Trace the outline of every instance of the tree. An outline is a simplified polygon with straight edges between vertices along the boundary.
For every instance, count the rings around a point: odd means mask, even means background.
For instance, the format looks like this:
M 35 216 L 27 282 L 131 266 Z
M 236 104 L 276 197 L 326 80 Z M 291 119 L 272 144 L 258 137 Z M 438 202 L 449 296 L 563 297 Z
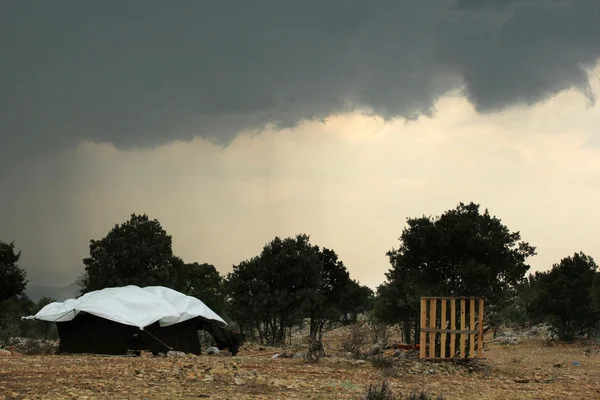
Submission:
M 575 335 L 595 326 L 599 319 L 599 313 L 595 309 L 594 298 L 595 284 L 597 277 L 597 266 L 592 257 L 581 252 L 569 257 L 563 258 L 558 264 L 554 264 L 549 272 L 541 273 L 537 285 L 537 293 L 530 306 L 530 310 L 549 317 L 558 335 L 562 340 L 571 341 Z
M 310 319 L 310 335 L 313 342 L 320 342 L 324 326 L 329 321 L 338 320 L 349 311 L 347 307 L 352 305 L 350 292 L 362 294 L 360 285 L 350 279 L 349 274 L 344 264 L 333 250 L 312 245 L 307 235 L 302 234 L 291 238 L 282 239 L 277 237 L 265 245 L 260 255 L 235 266 L 227 278 L 227 286 L 229 315 L 243 328 L 258 332 L 259 339 L 271 343 L 283 343 L 287 329 L 306 318 Z
M 351 282 L 349 274 L 343 262 L 338 259 L 338 255 L 332 250 L 325 248 L 319 251 L 320 261 L 319 282 L 312 291 L 309 302 L 308 312 L 308 316 L 310 320 L 310 327 L 309 331 L 311 339 L 315 341 L 321 342 L 324 325 L 329 321 L 340 319 L 342 312 L 342 306 L 345 295 L 350 288 Z
M 511 232 L 498 218 L 491 216 L 487 210 L 481 213 L 477 204 L 471 203 L 466 205 L 461 202 L 455 209 L 447 211 L 439 217 L 409 218 L 400 238 L 400 245 L 398 249 L 393 249 L 387 253 L 391 264 L 386 281 L 378 290 L 379 316 L 389 309 L 389 318 L 394 321 L 404 323 L 407 330 L 411 326 L 417 326 L 419 305 L 418 300 L 421 296 L 482 296 L 486 301 L 488 310 L 502 308 L 515 293 L 518 286 L 522 282 L 529 267 L 526 263 L 528 257 L 535 255 L 535 248 L 522 241 L 519 232 Z
M 26 276 L 26 272 L 17 265 L 21 255 L 21 252 L 15 252 L 14 242 L 8 243 L 0 241 L 0 301 L 6 300 L 19 295 L 23 295 L 27 284 Z
M 20 319 L 24 316 L 32 315 L 37 312 L 36 304 L 25 295 L 17 295 L 0 302 L 0 345 L 12 337 L 29 337 L 36 336 L 36 326 L 29 321 Z
M 357 316 L 362 313 L 366 313 L 372 309 L 374 300 L 374 295 L 373 290 L 366 286 L 362 285 L 356 280 L 350 280 L 343 291 L 339 307 L 342 314 L 340 319 L 345 323 L 356 322 Z
M 206 263 L 201 264 L 197 263 L 185 264 L 182 293 L 198 298 L 210 308 L 218 314 L 222 314 L 225 308 L 226 293 L 223 284 L 223 279 L 214 266 Z
M 268 299 L 266 295 L 269 290 L 269 284 L 260 277 L 262 270 L 261 260 L 257 257 L 253 257 L 252 259 L 246 260 L 233 267 L 233 272 L 228 274 L 225 283 L 226 292 L 228 296 L 227 307 L 227 314 L 239 325 L 241 332 L 258 332 L 260 342 L 265 341 L 265 332 L 270 316 L 270 311 L 267 303 Z
M 128 221 L 119 225 L 115 225 L 103 239 L 90 241 L 90 256 L 84 259 L 85 271 L 80 280 L 83 292 L 112 287 L 129 285 L 148 286 L 157 285 L 169 287 L 177 290 L 183 286 L 183 275 L 184 265 L 183 261 L 173 255 L 172 246 L 172 238 L 162 227 L 158 220 L 150 220 L 148 216 L 132 214 Z
M 419 316 L 419 304 L 420 294 L 410 280 L 406 279 L 400 279 L 398 276 L 387 273 L 388 280 L 377 288 L 377 294 L 373 310 L 375 319 L 381 322 L 389 324 L 400 323 L 405 343 L 411 343 L 413 338 L 412 334 L 417 328 L 417 323 Z
M 314 289 L 318 287 L 322 262 L 318 247 L 310 244 L 308 235 L 300 234 L 293 238 L 282 239 L 277 237 L 265 245 L 259 256 L 233 267 L 233 272 L 228 275 L 228 292 L 231 298 L 231 310 L 241 319 L 237 321 L 242 327 L 248 321 L 248 317 L 252 315 L 260 337 L 270 343 L 284 343 L 287 328 L 300 321 L 306 308 L 314 298 Z

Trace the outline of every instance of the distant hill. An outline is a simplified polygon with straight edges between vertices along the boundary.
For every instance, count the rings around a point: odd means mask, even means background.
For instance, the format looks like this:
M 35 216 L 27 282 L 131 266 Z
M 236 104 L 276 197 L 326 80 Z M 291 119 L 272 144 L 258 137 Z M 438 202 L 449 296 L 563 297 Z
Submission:
M 62 287 L 68 284 L 68 283 L 76 281 L 78 276 L 80 276 L 83 272 L 83 267 L 79 267 L 68 269 L 58 270 L 50 270 L 39 268 L 32 266 L 23 265 L 22 268 L 24 268 L 27 274 L 28 285 L 33 286 L 51 287 L 54 288 Z
M 36 302 L 43 297 L 49 297 L 54 298 L 59 301 L 63 301 L 67 299 L 75 297 L 80 288 L 78 284 L 75 282 L 67 286 L 61 287 L 44 286 L 38 285 L 28 286 L 25 291 L 26 295 L 33 301 Z

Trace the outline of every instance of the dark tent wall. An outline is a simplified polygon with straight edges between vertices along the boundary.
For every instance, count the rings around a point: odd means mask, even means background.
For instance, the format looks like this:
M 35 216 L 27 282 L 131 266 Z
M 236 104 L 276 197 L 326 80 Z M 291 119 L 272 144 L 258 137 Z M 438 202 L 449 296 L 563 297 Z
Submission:
M 197 329 L 206 331 L 213 337 L 218 348 L 221 350 L 228 348 L 234 357 L 238 352 L 243 343 L 243 337 L 240 332 L 234 332 L 229 327 L 214 321 L 210 321 L 202 318 L 198 318 L 198 322 Z
M 88 353 L 114 355 L 126 354 L 128 350 L 143 350 L 157 353 L 161 352 L 165 353 L 170 350 L 167 345 L 173 350 L 200 355 L 201 349 L 197 334 L 198 319 L 193 319 L 165 327 L 160 327 L 158 322 L 146 327 L 144 331 L 136 327 L 125 325 L 85 313 L 80 313 L 72 321 L 56 323 L 60 339 L 58 353 Z

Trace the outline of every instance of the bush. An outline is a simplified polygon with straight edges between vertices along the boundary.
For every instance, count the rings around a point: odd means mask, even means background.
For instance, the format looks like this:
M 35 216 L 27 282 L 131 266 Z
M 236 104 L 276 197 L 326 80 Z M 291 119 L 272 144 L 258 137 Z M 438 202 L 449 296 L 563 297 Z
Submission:
M 47 355 L 54 354 L 58 347 L 58 341 L 47 340 L 37 339 L 18 337 L 13 337 L 6 341 L 6 346 L 10 349 L 14 350 L 20 353 L 30 355 Z
M 317 361 L 321 358 L 325 356 L 324 348 L 322 342 L 320 341 L 314 340 L 310 340 L 309 343 L 308 349 L 305 355 L 305 359 L 309 361 Z
M 392 358 L 387 358 L 379 356 L 375 356 L 377 357 L 372 357 L 369 361 L 374 367 L 382 369 L 395 367 L 394 366 L 394 362 Z
M 364 400 L 395 400 L 396 398 L 393 393 L 387 381 L 383 381 L 380 385 L 370 385 L 363 399 Z M 404 400 L 444 400 L 444 396 L 440 395 L 436 397 L 423 390 L 413 390 Z
M 54 299 L 44 298 L 37 304 L 33 302 L 25 296 L 18 296 L 0 302 L 0 344 L 6 343 L 11 337 L 21 337 L 47 339 L 58 339 L 58 335 L 56 323 L 52 322 L 31 320 L 22 320 L 22 316 L 32 315 Z
M 369 325 L 369 333 L 371 337 L 371 342 L 374 344 L 378 343 L 387 344 L 390 334 L 389 327 L 387 324 L 372 322 Z
M 347 352 L 353 353 L 355 356 L 359 356 L 361 348 L 368 342 L 368 334 L 365 330 L 363 325 L 358 324 L 353 326 L 348 334 L 342 339 L 341 344 L 343 350 Z
M 410 395 L 405 399 L 408 400 L 444 400 L 443 396 L 439 395 L 436 397 L 422 390 L 421 391 L 413 390 Z
M 370 385 L 363 399 L 364 400 L 394 400 L 396 399 L 387 381 L 383 381 L 381 385 Z
M 393 358 L 385 358 L 380 356 L 376 356 L 369 360 L 372 365 L 376 368 L 381 369 L 382 373 L 385 378 L 391 378 L 399 376 L 398 370 L 395 365 Z

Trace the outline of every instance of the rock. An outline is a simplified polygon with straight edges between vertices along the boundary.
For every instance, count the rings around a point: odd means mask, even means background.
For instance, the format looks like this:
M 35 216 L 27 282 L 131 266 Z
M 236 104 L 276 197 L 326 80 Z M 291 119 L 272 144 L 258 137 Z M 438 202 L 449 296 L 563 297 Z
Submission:
M 383 352 L 383 357 L 390 358 L 390 357 L 394 357 L 399 353 L 396 350 L 392 349 L 388 349 Z
M 177 357 L 186 357 L 186 353 L 179 351 L 170 351 L 167 353 L 167 357 L 172 357 L 170 358 Z
M 509 345 L 515 345 L 521 342 L 524 338 L 522 337 L 517 336 L 515 333 L 511 332 L 504 332 L 499 336 L 494 340 L 496 340 L 502 344 Z
M 367 357 L 372 357 L 381 353 L 381 346 L 378 344 L 374 344 L 368 352 L 367 355 Z
M 209 347 L 208 349 L 207 347 L 206 354 L 209 355 L 215 355 L 220 354 L 220 350 L 216 347 Z
M 276 355 L 272 356 L 272 359 L 285 358 L 298 358 L 294 353 L 285 351 L 284 352 L 275 354 Z M 300 357 L 304 356 L 302 354 L 298 353 L 300 356 Z
M 345 354 L 345 358 L 348 359 L 354 359 L 354 353 L 350 352 L 346 352 Z
M 244 380 L 239 377 L 234 377 L 234 383 L 237 385 L 241 385 L 245 384 Z

